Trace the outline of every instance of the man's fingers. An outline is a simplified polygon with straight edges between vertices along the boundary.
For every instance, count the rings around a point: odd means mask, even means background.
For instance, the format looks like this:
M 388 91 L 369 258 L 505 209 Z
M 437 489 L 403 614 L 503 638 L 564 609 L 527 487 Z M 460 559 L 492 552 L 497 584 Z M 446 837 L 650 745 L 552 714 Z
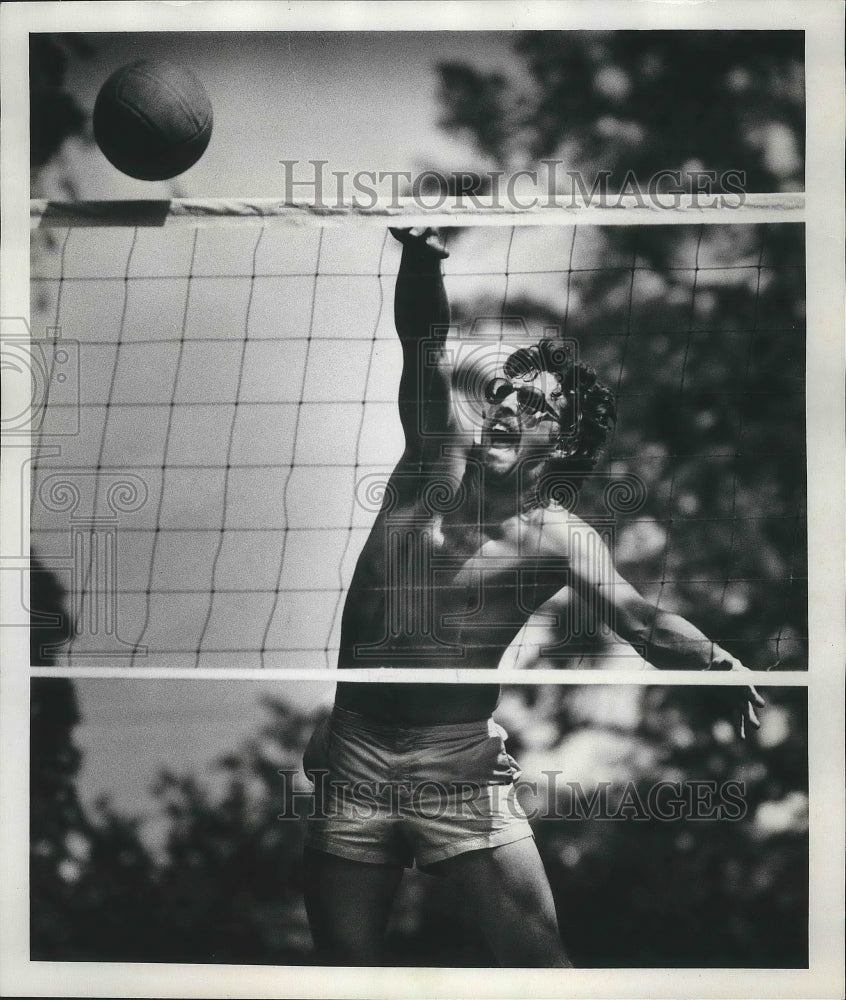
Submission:
M 740 739 L 746 739 L 748 725 L 757 730 L 761 727 L 755 708 L 765 708 L 766 701 L 753 685 L 749 685 L 743 693 L 743 699 L 739 722 L 738 733 Z M 749 671 L 738 659 L 719 649 L 719 655 L 714 656 L 712 662 L 712 669 L 739 671 Z
M 426 230 L 421 227 L 404 228 L 396 227 L 388 227 L 391 234 L 400 242 L 404 244 L 410 243 L 421 237 Z
M 751 700 L 754 705 L 760 708 L 765 707 L 766 703 L 765 699 L 760 694 L 755 687 L 750 685 L 748 689 L 751 696 Z
M 766 701 L 753 685 L 748 685 L 745 690 L 741 689 L 742 700 L 733 702 L 739 709 L 739 716 L 734 716 L 737 720 L 736 731 L 740 739 L 745 739 L 747 734 L 747 728 L 759 729 L 761 725 L 755 710 L 765 707 Z M 749 672 L 747 668 L 739 660 L 716 646 L 712 656 L 711 669 Z
M 442 258 L 447 258 L 449 254 L 438 230 L 431 227 L 414 227 L 408 228 L 388 227 L 392 235 L 405 246 L 424 245 L 433 251 Z
M 745 740 L 747 735 L 747 730 L 750 725 L 755 730 L 760 729 L 761 724 L 752 701 L 747 700 L 739 714 L 739 723 L 737 730 L 739 738 Z

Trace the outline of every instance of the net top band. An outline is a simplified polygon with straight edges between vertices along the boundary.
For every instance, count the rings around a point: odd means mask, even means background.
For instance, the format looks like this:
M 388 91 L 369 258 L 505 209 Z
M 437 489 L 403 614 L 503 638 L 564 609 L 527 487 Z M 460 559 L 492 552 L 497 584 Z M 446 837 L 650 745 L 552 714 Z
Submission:
M 560 194 L 526 201 L 524 207 L 483 195 L 446 195 L 429 205 L 417 197 L 386 198 L 373 204 L 288 202 L 273 198 L 125 200 L 61 202 L 33 198 L 30 204 L 31 227 L 147 227 L 244 225 L 323 226 L 350 224 L 380 226 L 401 220 L 404 226 L 577 225 L 751 224 L 804 221 L 805 192 L 782 193 L 746 193 L 722 196 L 687 194 L 652 199 L 641 194 L 609 195 L 588 200 L 576 194 Z

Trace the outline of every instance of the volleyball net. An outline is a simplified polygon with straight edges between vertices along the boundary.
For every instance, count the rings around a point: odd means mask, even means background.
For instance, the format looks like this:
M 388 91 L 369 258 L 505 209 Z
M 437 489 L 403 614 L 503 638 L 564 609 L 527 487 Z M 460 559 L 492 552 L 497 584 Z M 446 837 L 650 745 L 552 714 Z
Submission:
M 56 574 L 66 590 L 72 634 L 48 653 L 55 664 L 197 667 L 333 668 L 336 660 L 345 591 L 377 511 L 372 485 L 386 480 L 403 447 L 396 401 L 401 356 L 393 321 L 393 296 L 401 249 L 386 229 L 397 221 L 300 215 L 267 222 L 211 201 L 199 214 L 126 210 L 38 209 L 33 230 L 32 331 L 44 365 L 31 489 L 31 544 L 42 565 Z M 658 606 L 678 611 L 754 669 L 806 669 L 807 636 L 804 384 L 804 226 L 732 211 L 707 224 L 669 213 L 659 225 L 597 225 L 586 216 L 538 226 L 464 215 L 448 219 L 445 281 L 453 309 L 454 338 L 464 351 L 552 335 L 566 340 L 618 395 L 618 425 L 600 466 L 568 504 L 609 538 L 619 571 Z M 514 667 L 631 667 L 642 662 L 571 602 L 531 618 L 505 658 Z M 56 378 L 67 358 L 79 360 L 76 393 Z

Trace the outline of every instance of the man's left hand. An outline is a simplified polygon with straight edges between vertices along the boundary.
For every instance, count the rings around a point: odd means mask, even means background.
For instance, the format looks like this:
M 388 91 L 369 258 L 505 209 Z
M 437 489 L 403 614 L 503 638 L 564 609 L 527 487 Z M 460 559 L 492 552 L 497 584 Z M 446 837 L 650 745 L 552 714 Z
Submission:
M 745 739 L 749 725 L 756 730 L 761 726 L 756 710 L 764 707 L 766 702 L 753 685 L 745 687 L 730 688 L 730 699 L 732 703 L 739 702 L 736 708 L 732 708 L 732 720 L 736 731 L 740 739 Z M 751 672 L 738 659 L 719 647 L 715 646 L 709 669 L 718 671 Z

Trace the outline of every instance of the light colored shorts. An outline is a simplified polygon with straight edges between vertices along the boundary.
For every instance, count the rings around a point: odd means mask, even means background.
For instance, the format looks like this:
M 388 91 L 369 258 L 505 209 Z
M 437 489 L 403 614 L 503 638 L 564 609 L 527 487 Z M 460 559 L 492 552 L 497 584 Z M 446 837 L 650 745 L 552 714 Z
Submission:
M 313 815 L 308 819 L 306 845 L 341 857 L 365 862 L 423 868 L 465 852 L 499 846 L 534 836 L 518 799 L 514 782 L 520 771 L 515 761 L 505 750 L 506 731 L 492 720 L 428 726 L 402 726 L 377 722 L 359 714 L 336 707 L 328 720 L 317 727 L 306 749 L 302 766 L 315 787 Z

